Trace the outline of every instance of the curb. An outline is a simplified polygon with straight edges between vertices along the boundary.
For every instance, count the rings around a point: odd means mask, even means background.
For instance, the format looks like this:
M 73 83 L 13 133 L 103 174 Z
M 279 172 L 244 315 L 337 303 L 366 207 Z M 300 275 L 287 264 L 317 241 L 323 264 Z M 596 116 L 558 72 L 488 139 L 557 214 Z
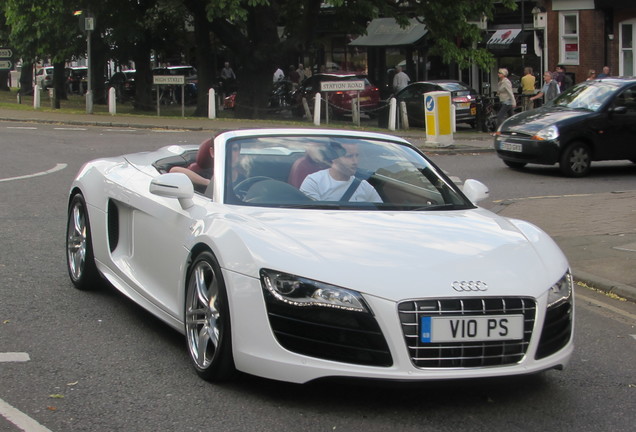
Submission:
M 573 276 L 575 281 L 579 281 L 584 283 L 592 288 L 596 289 L 608 294 L 612 294 L 631 302 L 636 302 L 636 288 L 591 274 L 582 270 L 572 269 Z

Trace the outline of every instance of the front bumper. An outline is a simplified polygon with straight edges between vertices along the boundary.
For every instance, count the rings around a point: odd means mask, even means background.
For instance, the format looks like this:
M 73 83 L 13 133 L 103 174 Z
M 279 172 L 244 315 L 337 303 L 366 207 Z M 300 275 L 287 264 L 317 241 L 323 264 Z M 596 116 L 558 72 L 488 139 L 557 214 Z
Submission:
M 570 311 L 570 324 L 567 330 L 567 336 L 558 348 L 545 355 L 540 352 L 541 340 L 546 318 L 547 295 L 536 299 L 536 311 L 531 335 L 528 340 L 524 355 L 520 356 L 519 360 L 509 364 L 480 367 L 417 367 L 409 352 L 402 323 L 398 311 L 398 306 L 395 302 L 375 297 L 365 296 L 388 347 L 392 362 L 385 366 L 378 366 L 336 361 L 292 352 L 281 345 L 272 331 L 267 308 L 259 280 L 229 272 L 226 276 L 231 311 L 233 352 L 236 367 L 241 371 L 267 378 L 289 382 L 302 383 L 325 377 L 345 377 L 405 381 L 441 380 L 492 377 L 535 373 L 549 369 L 566 367 L 573 351 L 572 338 L 574 311 Z
M 559 162 L 560 155 L 559 152 L 560 146 L 558 140 L 550 140 L 542 141 L 533 139 L 528 136 L 504 134 L 495 136 L 494 147 L 499 157 L 504 160 L 512 162 L 541 164 L 546 165 L 552 165 Z

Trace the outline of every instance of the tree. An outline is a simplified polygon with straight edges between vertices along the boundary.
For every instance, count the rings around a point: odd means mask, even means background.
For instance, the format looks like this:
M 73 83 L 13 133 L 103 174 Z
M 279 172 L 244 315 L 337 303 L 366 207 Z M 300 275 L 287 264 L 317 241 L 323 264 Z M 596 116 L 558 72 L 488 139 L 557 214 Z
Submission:
M 318 14 L 330 11 L 339 28 L 347 29 L 347 33 L 360 34 L 365 32 L 367 21 L 377 17 L 394 17 L 399 23 L 406 25 L 409 18 L 416 17 L 427 25 L 432 43 L 431 54 L 440 54 L 445 62 L 455 62 L 462 68 L 474 63 L 481 67 L 490 67 L 493 57 L 483 49 L 473 49 L 471 43 L 481 38 L 481 30 L 469 22 L 483 14 L 492 19 L 495 0 L 442 0 L 414 1 L 398 0 L 392 1 L 378 0 L 207 0 L 207 15 L 212 32 L 232 51 L 241 67 L 241 95 L 239 113 L 247 117 L 258 116 L 258 109 L 266 106 L 267 94 L 271 85 L 273 66 L 293 53 L 306 51 L 315 41 Z M 502 0 L 504 6 L 515 8 L 514 0 Z M 279 38 L 278 26 L 284 26 L 283 39 Z

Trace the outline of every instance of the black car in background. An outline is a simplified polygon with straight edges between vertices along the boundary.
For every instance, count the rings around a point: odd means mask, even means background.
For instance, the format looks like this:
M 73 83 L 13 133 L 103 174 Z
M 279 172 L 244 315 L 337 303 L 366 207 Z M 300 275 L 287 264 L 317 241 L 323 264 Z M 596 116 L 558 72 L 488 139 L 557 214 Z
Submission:
M 496 132 L 494 144 L 498 156 L 511 168 L 521 169 L 528 163 L 551 165 L 559 164 L 560 169 L 566 176 L 581 177 L 589 174 L 592 161 L 628 159 L 636 164 L 636 78 L 604 78 L 580 83 L 565 91 L 543 107 L 517 114 L 504 121 Z
M 419 81 L 410 84 L 394 95 L 399 106 L 401 100 L 405 102 L 410 126 L 416 126 L 425 127 L 425 119 L 424 94 L 433 91 L 446 91 L 451 93 L 452 102 L 455 107 L 455 113 L 456 123 L 467 123 L 475 128 L 476 122 L 478 93 L 466 84 L 460 81 L 450 80 L 431 80 L 427 81 Z

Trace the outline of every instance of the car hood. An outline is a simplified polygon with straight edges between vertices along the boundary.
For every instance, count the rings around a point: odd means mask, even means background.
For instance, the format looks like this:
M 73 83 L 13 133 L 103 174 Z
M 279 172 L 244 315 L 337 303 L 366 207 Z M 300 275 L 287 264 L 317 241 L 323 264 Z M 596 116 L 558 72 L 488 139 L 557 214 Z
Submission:
M 559 126 L 576 121 L 580 121 L 594 114 L 593 112 L 584 110 L 576 110 L 560 107 L 542 107 L 537 109 L 523 112 L 511 117 L 504 122 L 502 126 L 502 132 L 511 132 L 526 133 L 532 135 L 551 125 L 555 125 Z
M 482 209 L 455 211 L 403 212 L 380 212 L 260 209 L 240 217 L 233 213 L 240 239 L 232 239 L 233 245 L 242 244 L 252 258 L 253 267 L 247 271 L 256 277 L 260 268 L 269 268 L 356 290 L 368 294 L 394 300 L 427 296 L 453 296 L 461 294 L 451 288 L 454 281 L 481 281 L 488 285 L 488 291 L 461 295 L 515 295 L 533 293 L 538 296 L 561 277 L 567 269 L 567 261 L 553 241 L 543 232 L 529 223 L 503 218 Z M 245 260 L 238 256 L 225 264 L 237 263 L 234 270 L 246 272 Z

